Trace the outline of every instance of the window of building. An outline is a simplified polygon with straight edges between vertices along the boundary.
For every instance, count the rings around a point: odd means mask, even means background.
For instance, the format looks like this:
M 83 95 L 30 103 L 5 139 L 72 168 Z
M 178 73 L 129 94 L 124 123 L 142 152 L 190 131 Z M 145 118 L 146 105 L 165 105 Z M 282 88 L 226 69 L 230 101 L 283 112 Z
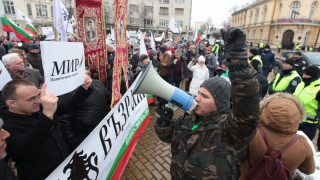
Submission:
M 251 11 L 249 19 L 250 19 L 250 23 L 248 24 L 252 24 L 253 15 L 253 11 Z
M 264 10 L 263 21 L 261 22 L 265 22 L 266 21 L 267 11 L 267 7 L 265 7 Z
M 251 40 L 252 38 L 254 41 L 255 37 L 255 30 L 254 29 L 251 36 Z
M 53 6 L 51 6 L 51 17 L 53 17 Z
M 175 14 L 178 15 L 183 15 L 184 13 L 184 9 L 182 8 L 175 8 Z
M 32 16 L 32 11 L 31 4 L 29 3 L 27 3 L 27 7 L 28 15 L 31 16 Z
M 280 19 L 281 18 L 282 10 L 282 4 L 280 4 L 279 10 L 279 14 L 278 18 Z
M 47 8 L 47 6 L 42 4 L 36 4 L 36 12 L 37 16 L 41 16 L 48 17 Z
M 130 4 L 129 6 L 129 10 L 133 12 L 139 12 L 139 6 L 138 5 Z
M 183 25 L 183 21 L 176 21 L 176 27 L 181 27 L 182 29 Z
M 169 0 L 160 0 L 160 3 L 169 3 Z
M 148 12 L 146 13 L 151 12 L 149 13 L 153 12 L 153 6 L 144 6 L 145 12 Z
M 312 20 L 313 20 L 315 12 L 316 12 L 317 4 L 316 0 L 315 2 L 312 3 L 310 11 L 309 19 Z
M 166 20 L 160 19 L 159 22 L 159 26 L 164 27 L 168 26 L 168 20 Z
M 184 3 L 184 0 L 176 0 L 176 3 Z
M 301 2 L 295 1 L 294 1 L 291 6 L 289 18 L 292 19 L 296 19 L 298 16 L 297 12 L 298 13 L 299 13 L 300 3 Z
M 263 30 L 261 28 L 260 33 L 260 41 L 262 41 L 263 34 Z
M 257 23 L 258 21 L 259 13 L 259 9 L 257 9 L 255 15 L 254 23 Z
M 3 3 L 5 14 L 15 14 L 14 4 L 13 0 L 3 0 Z
M 131 25 L 138 25 L 138 21 L 135 19 L 130 19 L 129 22 Z
M 160 11 L 159 14 L 162 15 L 168 15 L 169 13 L 169 8 L 167 7 L 160 7 Z
M 147 25 L 153 26 L 152 25 L 152 20 L 148 19 L 144 19 L 144 25 L 148 26 Z

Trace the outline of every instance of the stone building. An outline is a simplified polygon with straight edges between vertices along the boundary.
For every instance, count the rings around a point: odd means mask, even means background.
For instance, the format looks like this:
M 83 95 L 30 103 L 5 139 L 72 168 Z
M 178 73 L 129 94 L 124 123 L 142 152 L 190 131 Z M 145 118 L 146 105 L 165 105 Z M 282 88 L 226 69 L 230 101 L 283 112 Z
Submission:
M 168 24 L 172 16 L 174 16 L 177 27 L 181 27 L 183 33 L 190 31 L 192 0 L 128 0 L 128 6 L 127 29 L 135 30 L 140 29 L 144 31 L 149 30 L 157 31 L 160 33 L 167 30 Z M 4 12 L 14 21 L 22 27 L 25 27 L 26 22 L 15 19 L 15 8 L 17 8 L 32 20 L 35 27 L 40 34 L 42 33 L 42 27 L 53 27 L 53 0 L 0 0 L 0 10 Z M 107 31 L 114 23 L 114 0 L 103 0 L 106 27 Z M 74 11 L 71 5 L 72 0 L 60 0 L 68 10 Z M 1 28 L 0 33 L 5 34 Z
M 265 44 L 270 44 L 271 48 L 276 48 L 279 43 L 282 43 L 285 49 L 291 48 L 298 43 L 318 47 L 320 44 L 320 25 L 319 0 L 263 0 L 237 11 L 232 14 L 232 26 L 238 26 L 245 30 L 247 34 L 247 43 L 253 43 L 254 47 L 261 41 Z

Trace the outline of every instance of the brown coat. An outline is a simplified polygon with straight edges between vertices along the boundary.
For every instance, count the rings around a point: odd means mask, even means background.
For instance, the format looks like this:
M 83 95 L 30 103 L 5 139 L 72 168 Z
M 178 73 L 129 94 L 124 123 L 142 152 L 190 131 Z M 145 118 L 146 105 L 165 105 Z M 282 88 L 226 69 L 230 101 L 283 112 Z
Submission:
M 160 53 L 159 57 L 161 65 L 160 63 L 160 75 L 163 76 L 167 76 L 171 75 L 170 72 L 170 67 L 168 67 L 171 57 L 171 55 L 166 52 L 164 53 Z
M 299 124 L 305 116 L 304 108 L 299 101 L 290 94 L 284 93 L 277 93 L 263 100 L 260 104 L 260 114 L 262 127 L 266 135 L 269 147 L 281 149 L 291 140 L 298 130 Z M 306 174 L 312 174 L 315 170 L 315 164 L 312 150 L 306 139 L 301 135 L 296 142 L 287 150 L 282 154 L 281 159 L 284 165 L 293 173 L 297 167 L 302 172 Z M 249 170 L 248 159 L 251 161 L 252 166 L 262 158 L 267 153 L 267 147 L 258 129 L 255 136 L 248 146 L 247 153 L 241 164 L 241 173 L 240 180 L 244 180 Z

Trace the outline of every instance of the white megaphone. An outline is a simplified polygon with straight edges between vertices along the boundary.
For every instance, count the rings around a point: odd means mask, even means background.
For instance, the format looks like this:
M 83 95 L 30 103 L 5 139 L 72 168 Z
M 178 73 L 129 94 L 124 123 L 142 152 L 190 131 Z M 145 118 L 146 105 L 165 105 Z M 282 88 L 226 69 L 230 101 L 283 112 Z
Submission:
M 193 96 L 178 88 L 171 85 L 161 78 L 155 70 L 151 62 L 149 62 L 148 66 L 143 71 L 141 76 L 133 90 L 133 94 L 151 94 L 160 97 L 164 99 L 185 111 L 191 111 L 197 106 L 197 102 L 195 100 Z

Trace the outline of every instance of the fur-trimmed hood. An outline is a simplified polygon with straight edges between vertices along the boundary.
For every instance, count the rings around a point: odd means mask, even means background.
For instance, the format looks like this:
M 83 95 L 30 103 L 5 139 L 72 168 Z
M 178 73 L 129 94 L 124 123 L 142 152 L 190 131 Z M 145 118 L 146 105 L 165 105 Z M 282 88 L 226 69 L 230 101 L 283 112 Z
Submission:
M 294 134 L 298 131 L 299 123 L 304 120 L 306 116 L 305 111 L 303 106 L 298 99 L 296 99 L 293 95 L 286 93 L 276 93 L 273 95 L 269 96 L 260 102 L 260 110 L 261 124 L 265 127 L 276 132 L 287 134 Z

